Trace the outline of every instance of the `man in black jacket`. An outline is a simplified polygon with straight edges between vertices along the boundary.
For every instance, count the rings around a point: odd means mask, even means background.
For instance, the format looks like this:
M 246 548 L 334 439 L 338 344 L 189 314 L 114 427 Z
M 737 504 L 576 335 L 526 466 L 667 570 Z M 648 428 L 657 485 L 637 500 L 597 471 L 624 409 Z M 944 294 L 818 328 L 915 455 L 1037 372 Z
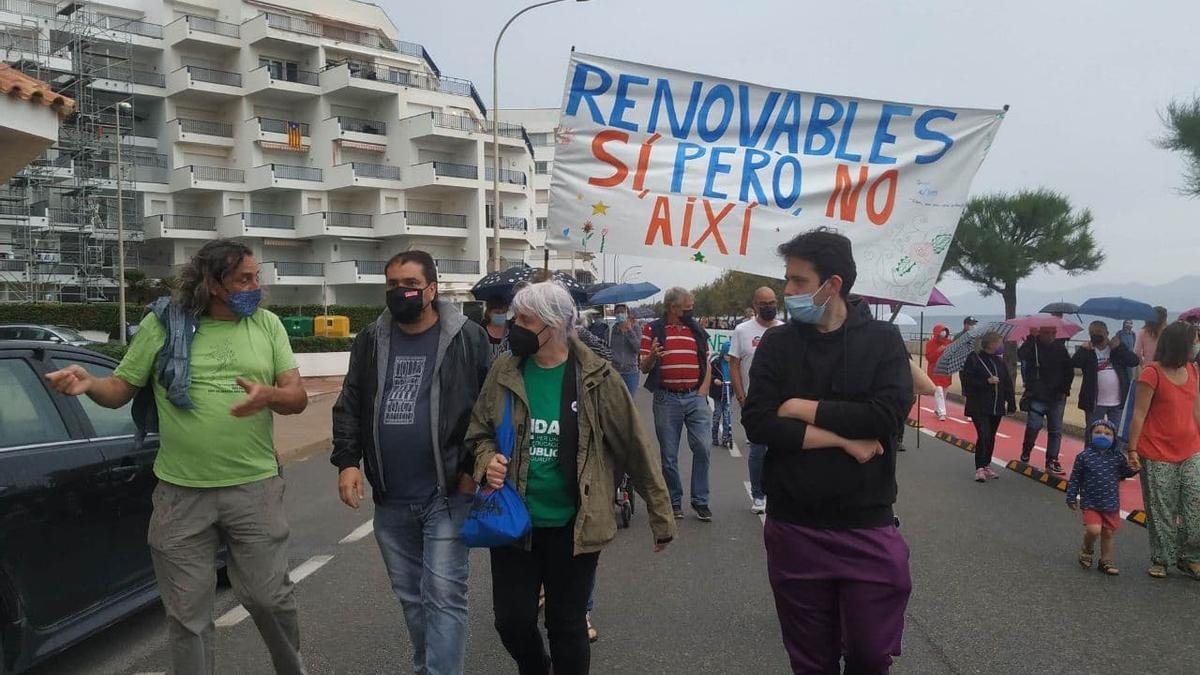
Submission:
M 463 443 L 473 405 L 486 374 L 491 357 L 486 332 L 451 305 L 437 301 L 437 271 L 432 257 L 424 251 L 409 251 L 394 256 L 385 267 L 388 310 L 355 338 L 343 388 L 333 410 L 333 463 L 339 470 L 338 488 L 342 501 L 355 510 L 364 496 L 363 475 L 359 467 L 363 462 L 375 504 L 374 531 L 395 593 L 401 602 L 413 649 L 413 670 L 431 675 L 463 673 L 467 625 L 468 552 L 458 534 L 472 502 L 474 458 Z
M 800 235 L 778 248 L 786 263 L 785 301 L 791 322 L 768 330 L 758 346 L 749 375 L 751 384 L 741 417 L 750 442 L 766 445 L 763 488 L 767 495 L 767 517 L 764 530 L 769 576 L 787 651 L 795 673 L 837 672 L 844 653 L 846 672 L 884 673 L 900 650 L 904 614 L 911 588 L 908 548 L 897 528 L 892 508 L 896 498 L 896 433 L 910 405 L 913 387 L 907 351 L 896 327 L 872 318 L 864 301 L 847 299 L 857 274 L 850 241 L 834 231 L 821 228 Z
M 1070 393 L 1074 377 L 1074 370 L 1063 340 L 1056 339 L 1056 328 L 1044 327 L 1028 336 L 1018 351 L 1025 388 L 1021 407 L 1028 413 L 1021 457 L 1021 462 L 1028 463 L 1038 435 L 1043 426 L 1047 426 L 1047 436 L 1045 469 L 1047 473 L 1060 475 L 1064 472 L 1058 460 L 1060 452 L 1065 402 Z
M 1140 358 L 1123 344 L 1119 338 L 1109 339 L 1107 324 L 1102 321 L 1093 321 L 1088 328 L 1090 341 L 1077 348 L 1072 358 L 1072 367 L 1081 369 L 1083 377 L 1078 399 L 1078 407 L 1084 412 L 1088 427 L 1097 420 L 1105 418 L 1117 425 L 1121 424 L 1124 403 L 1130 384 L 1130 371 L 1141 363 Z

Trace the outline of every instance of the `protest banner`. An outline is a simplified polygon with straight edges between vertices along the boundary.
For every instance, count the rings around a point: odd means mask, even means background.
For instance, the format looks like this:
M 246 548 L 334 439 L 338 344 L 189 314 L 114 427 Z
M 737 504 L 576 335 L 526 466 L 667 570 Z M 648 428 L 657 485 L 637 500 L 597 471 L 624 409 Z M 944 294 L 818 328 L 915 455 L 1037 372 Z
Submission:
M 820 226 L 832 226 L 852 239 L 859 272 L 853 292 L 915 303 L 926 303 L 951 241 L 972 181 L 1001 123 L 1005 111 L 927 106 L 785 90 L 573 52 L 568 70 L 552 174 L 547 241 L 550 247 L 595 253 L 632 254 L 782 277 L 776 246 L 799 233 Z

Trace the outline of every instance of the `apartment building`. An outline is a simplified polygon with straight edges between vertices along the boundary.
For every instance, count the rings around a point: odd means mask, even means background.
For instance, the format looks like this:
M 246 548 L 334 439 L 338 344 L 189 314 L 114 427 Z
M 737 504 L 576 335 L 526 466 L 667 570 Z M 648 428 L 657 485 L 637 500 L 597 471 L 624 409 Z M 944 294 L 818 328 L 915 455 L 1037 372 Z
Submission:
M 0 55 L 5 61 L 75 95 L 81 111 L 58 145 L 0 192 L 0 299 L 95 299 L 114 296 L 114 220 L 124 223 L 128 268 L 139 268 L 152 277 L 171 277 L 205 241 L 228 236 L 246 241 L 261 263 L 261 280 L 272 303 L 380 304 L 384 262 L 396 252 L 420 247 L 437 258 L 443 297 L 458 301 L 469 299 L 468 288 L 486 271 L 491 235 L 492 142 L 485 104 L 471 82 L 445 74 L 421 45 L 405 41 L 381 7 L 355 0 L 291 0 L 285 4 L 236 0 L 119 0 L 55 5 L 37 0 L 0 0 Z M 500 124 L 501 236 L 504 265 L 523 263 L 539 237 L 534 219 L 534 147 L 519 124 Z
M 545 236 L 549 226 L 548 208 L 550 184 L 559 124 L 560 112 L 558 108 L 503 109 L 499 117 L 501 121 L 519 125 L 527 130 L 533 149 L 534 170 L 532 182 L 533 194 L 533 217 L 537 234 L 532 242 L 534 249 L 530 256 L 530 264 L 537 266 L 544 264 L 546 252 Z M 549 249 L 549 264 L 551 269 L 569 272 L 586 286 L 598 280 L 595 255 Z

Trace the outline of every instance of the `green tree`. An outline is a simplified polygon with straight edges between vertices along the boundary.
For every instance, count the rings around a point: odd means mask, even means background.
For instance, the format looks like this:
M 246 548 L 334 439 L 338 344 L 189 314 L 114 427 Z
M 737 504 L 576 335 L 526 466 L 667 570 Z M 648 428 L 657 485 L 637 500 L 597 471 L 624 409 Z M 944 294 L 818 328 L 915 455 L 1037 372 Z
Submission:
M 743 315 L 746 308 L 750 307 L 755 290 L 763 286 L 767 286 L 775 290 L 777 296 L 782 297 L 784 283 L 782 279 L 769 277 L 730 270 L 726 270 L 714 281 L 693 289 L 696 314 L 702 316 L 726 317 Z
M 1018 282 L 1039 269 L 1058 268 L 1073 276 L 1098 269 L 1105 257 L 1095 242 L 1091 229 L 1092 216 L 1087 209 L 1074 210 L 1066 196 L 1044 189 L 1008 194 L 987 195 L 971 199 L 961 217 L 943 269 L 975 284 L 985 297 L 997 292 L 1004 300 L 1005 318 L 1015 318 Z
M 1190 100 L 1171 102 L 1162 116 L 1166 133 L 1156 141 L 1160 148 L 1184 153 L 1187 164 L 1184 174 L 1184 186 L 1180 189 L 1183 193 L 1193 197 L 1200 196 L 1200 95 Z

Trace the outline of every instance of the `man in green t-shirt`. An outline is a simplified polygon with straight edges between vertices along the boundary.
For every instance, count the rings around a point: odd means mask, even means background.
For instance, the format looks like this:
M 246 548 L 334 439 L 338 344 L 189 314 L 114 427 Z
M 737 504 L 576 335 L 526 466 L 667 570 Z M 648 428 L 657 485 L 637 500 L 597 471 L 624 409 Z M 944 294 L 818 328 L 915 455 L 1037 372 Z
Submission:
M 235 241 L 219 240 L 204 245 L 183 271 L 174 306 L 147 314 L 122 362 L 111 377 L 97 379 L 75 364 L 46 376 L 55 389 L 69 395 L 85 394 L 100 405 L 119 409 L 146 386 L 152 386 L 161 442 L 154 468 L 158 480 L 147 538 L 168 622 L 173 673 L 212 674 L 215 656 L 213 609 L 216 580 L 215 560 L 222 538 L 229 548 L 229 576 L 238 595 L 265 640 L 277 673 L 305 673 L 300 651 L 297 607 L 287 569 L 288 528 L 282 502 L 284 486 L 274 451 L 272 413 L 298 414 L 306 408 L 307 396 L 284 328 L 277 316 L 259 307 L 258 264 L 249 248 Z M 162 350 L 166 356 L 186 354 L 186 359 L 158 359 Z

